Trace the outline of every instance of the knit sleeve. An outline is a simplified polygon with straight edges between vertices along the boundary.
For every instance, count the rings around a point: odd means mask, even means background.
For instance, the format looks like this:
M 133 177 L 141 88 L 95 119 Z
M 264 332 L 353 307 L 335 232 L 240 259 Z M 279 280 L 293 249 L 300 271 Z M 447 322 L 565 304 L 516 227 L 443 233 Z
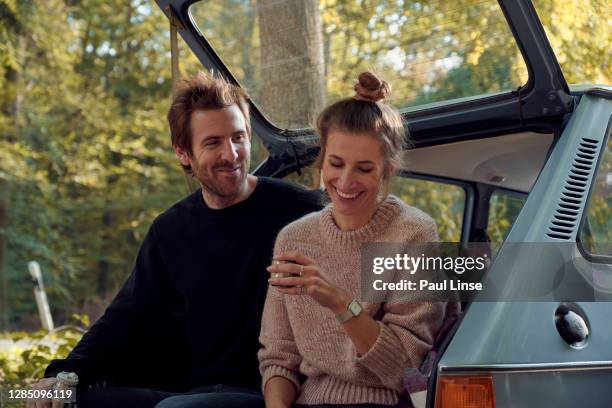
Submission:
M 401 389 L 404 369 L 410 367 L 419 368 L 426 354 L 431 348 L 444 316 L 444 302 L 395 302 L 384 304 L 384 316 L 379 322 L 380 328 L 379 335 L 374 344 L 366 354 L 356 357 L 358 364 L 363 366 L 375 374 L 385 386 L 396 389 Z
M 411 241 L 416 243 L 417 242 L 426 243 L 437 242 L 440 240 L 437 229 L 437 225 L 435 221 L 428 215 L 418 223 L 417 231 L 415 235 Z
M 367 353 L 361 356 L 356 356 L 357 362 L 375 374 L 385 386 L 401 390 L 404 370 L 409 367 L 419 368 L 428 351 L 432 348 L 436 336 L 443 322 L 446 304 L 442 302 L 405 302 L 394 301 L 383 304 L 384 314 L 379 322 L 380 328 L 379 335 L 374 344 Z M 435 221 L 426 214 L 411 228 L 416 228 L 416 232 L 409 241 L 425 243 L 435 242 L 439 240 Z
M 268 380 L 275 376 L 281 376 L 291 381 L 299 392 L 301 384 L 298 371 L 302 358 L 296 346 L 285 303 L 284 295 L 271 285 L 268 290 L 263 313 L 259 340 L 262 346 L 258 353 L 259 365 L 262 378 L 262 392 Z M 277 239 L 274 250 L 275 255 L 286 251 L 282 230 Z

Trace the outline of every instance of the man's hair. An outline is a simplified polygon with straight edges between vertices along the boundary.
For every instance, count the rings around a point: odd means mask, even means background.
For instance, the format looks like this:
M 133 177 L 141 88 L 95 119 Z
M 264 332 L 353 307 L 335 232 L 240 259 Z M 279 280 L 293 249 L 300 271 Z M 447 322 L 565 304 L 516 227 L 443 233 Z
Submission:
M 191 154 L 193 145 L 192 132 L 190 121 L 192 113 L 198 110 L 209 110 L 226 108 L 236 104 L 244 115 L 247 133 L 250 137 L 251 129 L 249 115 L 248 95 L 246 91 L 238 86 L 230 83 L 224 78 L 217 75 L 212 75 L 201 71 L 189 78 L 181 80 L 176 89 L 172 103 L 167 115 L 170 128 L 172 145 L 180 148 Z M 184 170 L 191 171 L 190 166 L 183 166 Z

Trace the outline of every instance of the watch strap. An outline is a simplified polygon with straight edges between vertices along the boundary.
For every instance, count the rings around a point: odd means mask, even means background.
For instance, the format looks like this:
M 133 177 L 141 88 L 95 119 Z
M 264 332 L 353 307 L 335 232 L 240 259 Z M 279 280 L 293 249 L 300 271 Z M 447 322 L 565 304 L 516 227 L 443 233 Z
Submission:
M 359 302 L 354 298 L 349 304 L 344 312 L 336 316 L 336 320 L 341 324 L 342 324 L 354 317 L 358 316 L 361 312 L 363 308 Z

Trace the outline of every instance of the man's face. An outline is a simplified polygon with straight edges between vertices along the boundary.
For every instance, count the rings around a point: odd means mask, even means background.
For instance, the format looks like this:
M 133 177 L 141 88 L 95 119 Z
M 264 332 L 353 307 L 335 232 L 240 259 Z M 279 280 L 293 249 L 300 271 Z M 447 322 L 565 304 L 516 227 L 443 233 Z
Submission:
M 250 136 L 247 132 L 245 116 L 235 103 L 234 105 L 222 109 L 198 110 L 192 113 L 190 123 L 192 134 L 192 152 L 186 152 L 182 149 L 175 147 L 176 152 L 183 165 L 190 165 L 194 175 L 202 184 L 207 194 L 214 195 L 222 199 L 229 199 L 240 196 L 247 188 L 246 178 L 248 173 L 250 160 Z

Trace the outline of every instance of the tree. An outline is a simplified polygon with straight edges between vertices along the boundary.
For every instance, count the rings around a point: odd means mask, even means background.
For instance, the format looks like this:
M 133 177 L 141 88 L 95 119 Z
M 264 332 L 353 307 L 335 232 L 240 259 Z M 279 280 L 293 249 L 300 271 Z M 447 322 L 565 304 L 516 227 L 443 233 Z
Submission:
M 8 310 L 7 285 L 5 270 L 6 248 L 6 239 L 3 233 L 0 237 L 0 332 L 8 330 Z M 0 178 L 0 231 L 5 228 L 7 221 L 7 203 L 5 191 L 5 183 L 4 179 Z
M 324 68 L 321 27 L 321 21 L 318 2 L 314 0 L 295 2 L 279 2 L 275 0 L 259 0 L 257 5 L 260 39 L 261 76 L 262 80 L 261 99 L 262 109 L 277 126 L 291 128 L 308 127 L 312 122 L 314 115 L 322 109 L 325 103 L 324 80 Z
M 3 23 L 0 32 L 7 41 L 1 53 L 2 86 L 9 91 L 0 93 L 4 112 L 0 117 L 0 177 L 6 179 L 10 199 L 7 226 L 1 231 L 7 242 L 6 275 L 10 289 L 8 293 L 12 323 L 34 311 L 26 265 L 28 260 L 35 259 L 41 263 L 53 309 L 60 321 L 91 298 L 92 292 L 104 297 L 126 279 L 140 241 L 154 216 L 185 193 L 180 172 L 172 151 L 164 118 L 170 92 L 170 72 L 166 57 L 168 48 L 167 23 L 160 10 L 143 1 L 120 2 L 94 1 L 86 3 L 54 1 L 3 3 L 12 13 L 13 30 Z M 26 42 L 23 53 L 19 45 Z M 13 27 L 23 27 L 17 33 Z
M 612 84 L 612 57 L 610 51 L 612 47 L 612 26 L 609 19 L 611 4 L 609 0 L 571 0 L 567 1 L 533 0 L 534 5 L 543 24 L 547 35 L 568 83 L 573 84 L 587 83 L 594 84 Z

